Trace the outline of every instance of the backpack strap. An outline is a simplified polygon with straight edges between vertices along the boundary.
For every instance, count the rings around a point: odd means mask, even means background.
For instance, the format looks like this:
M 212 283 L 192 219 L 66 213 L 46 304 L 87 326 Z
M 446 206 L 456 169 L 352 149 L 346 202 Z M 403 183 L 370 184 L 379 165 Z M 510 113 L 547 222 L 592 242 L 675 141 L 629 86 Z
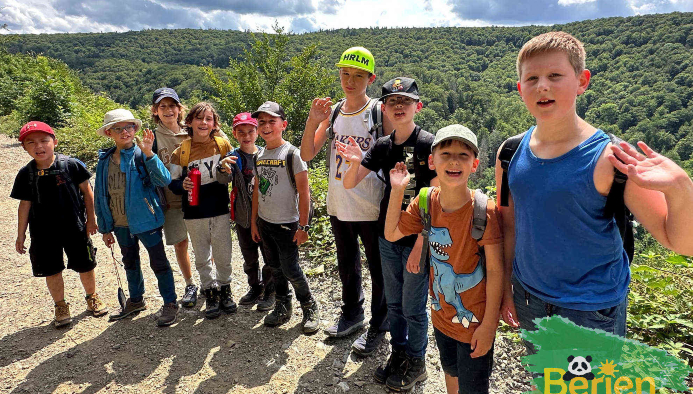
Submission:
M 605 208 L 605 215 L 608 217 L 612 216 L 614 217 L 622 239 L 624 248 L 629 258 L 629 261 L 632 262 L 634 255 L 634 236 L 633 231 L 632 214 L 626 206 L 624 199 L 624 195 L 626 183 L 628 176 L 614 167 L 614 180 L 608 195 Z M 620 144 L 623 140 L 608 132 L 611 143 L 620 148 Z
M 431 227 L 431 216 L 430 211 L 432 187 L 424 187 L 420 189 L 418 197 L 419 201 L 419 211 L 423 226 L 421 234 L 423 239 L 421 254 L 419 262 L 420 272 L 425 272 L 428 256 L 430 251 L 429 244 L 429 239 Z
M 382 112 L 382 106 L 381 108 L 382 101 L 376 99 L 372 99 L 376 101 L 371 108 L 371 119 L 373 125 L 371 129 L 371 132 L 376 140 L 384 135 L 384 131 Z
M 500 206 L 504 206 L 507 207 L 509 203 L 508 169 L 511 161 L 520 144 L 526 133 L 524 132 L 507 139 L 504 143 L 498 158 L 502 168 L 502 181 L 500 187 Z
M 476 189 L 474 193 L 473 202 L 473 214 L 471 235 L 473 239 L 479 241 L 483 237 L 487 224 L 487 215 L 486 213 L 488 200 L 488 196 L 479 189 Z
M 183 140 L 180 145 L 180 163 L 181 167 L 186 168 L 189 162 L 191 147 L 192 143 L 192 139 L 188 137 L 188 139 Z
M 228 154 L 229 150 L 228 145 L 226 140 L 222 137 L 218 136 L 214 136 L 214 139 L 220 153 L 220 157 L 224 158 L 227 152 Z
M 149 188 L 152 184 L 150 176 L 146 168 L 145 162 L 144 155 L 141 150 L 135 148 L 134 158 L 137 171 L 139 176 L 142 181 L 145 188 Z
M 335 138 L 334 124 L 346 100 L 347 99 L 340 99 L 337 103 L 329 118 L 329 124 L 326 130 L 327 141 L 326 154 L 326 166 L 328 170 L 328 176 L 331 163 L 331 155 L 333 139 Z
M 288 175 L 289 179 L 294 190 L 297 192 L 297 189 L 293 167 L 293 163 L 294 155 L 297 150 L 297 148 L 293 146 L 290 146 L 288 152 L 286 159 L 286 168 Z

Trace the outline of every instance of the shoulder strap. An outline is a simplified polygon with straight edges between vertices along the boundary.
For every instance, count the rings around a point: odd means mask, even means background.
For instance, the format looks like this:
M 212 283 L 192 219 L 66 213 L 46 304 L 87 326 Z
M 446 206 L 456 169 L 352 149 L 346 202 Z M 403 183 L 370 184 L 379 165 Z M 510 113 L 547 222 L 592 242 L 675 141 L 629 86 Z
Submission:
M 633 231 L 632 214 L 625 205 L 624 196 L 626 183 L 628 176 L 614 167 L 614 180 L 608 195 L 605 208 L 605 215 L 614 217 L 622 239 L 624 248 L 629 258 L 629 261 L 632 262 L 634 255 L 634 236 Z M 620 144 L 623 140 L 608 132 L 611 143 L 620 148 Z
M 215 143 L 216 143 L 220 153 L 220 157 L 224 157 L 229 150 L 227 141 L 223 137 L 215 136 L 214 136 Z
M 488 200 L 488 196 L 483 193 L 480 189 L 476 189 L 474 193 L 473 204 L 473 214 L 471 236 L 478 241 L 483 237 L 487 224 L 487 215 L 486 213 Z
M 375 131 L 374 136 L 376 140 L 384 135 L 384 131 L 382 114 L 381 101 L 374 98 L 375 102 L 372 107 L 371 111 L 371 115 L 374 131 L 372 128 L 372 132 Z
M 297 151 L 297 148 L 293 146 L 289 146 L 288 152 L 286 158 L 286 167 L 289 179 L 294 190 L 297 191 L 297 188 L 295 180 L 295 176 L 293 168 L 293 162 L 295 151 Z
M 337 103 L 329 119 L 329 124 L 327 129 L 326 130 L 327 139 L 330 140 L 334 139 L 335 134 L 334 131 L 333 127 L 334 123 L 336 120 L 346 99 L 342 99 L 337 102 Z
M 526 133 L 524 132 L 507 139 L 504 143 L 498 158 L 502 168 L 502 181 L 500 187 L 500 206 L 508 206 L 509 189 L 508 182 L 508 171 L 509 165 L 513 157 Z
M 146 168 L 145 161 L 143 153 L 139 149 L 135 149 L 134 157 L 136 168 L 140 178 L 142 181 L 144 186 L 148 188 L 152 184 L 150 176 Z
M 428 255 L 430 250 L 429 245 L 429 239 L 431 227 L 431 217 L 430 210 L 432 187 L 422 187 L 419 192 L 419 211 L 423 226 L 422 232 L 421 232 L 423 239 L 421 254 L 419 264 L 421 271 L 419 272 L 425 272 Z
M 181 167 L 187 168 L 187 166 L 189 162 L 191 147 L 191 141 L 192 143 L 191 137 L 187 139 L 183 140 L 180 145 L 180 163 Z

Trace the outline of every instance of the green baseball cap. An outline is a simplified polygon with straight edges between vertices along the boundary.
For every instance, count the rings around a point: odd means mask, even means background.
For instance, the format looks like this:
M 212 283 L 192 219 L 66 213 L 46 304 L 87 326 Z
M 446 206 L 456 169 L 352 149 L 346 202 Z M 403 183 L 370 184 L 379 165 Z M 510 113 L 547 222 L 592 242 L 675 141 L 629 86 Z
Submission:
M 375 75 L 375 63 L 373 55 L 368 49 L 361 47 L 352 47 L 343 52 L 338 63 L 336 63 L 336 67 L 351 67 L 363 70 Z
M 432 149 L 443 141 L 450 140 L 458 140 L 470 146 L 475 153 L 478 154 L 477 137 L 471 130 L 464 126 L 458 124 L 454 124 L 442 128 L 435 133 L 435 138 L 432 144 L 431 149 Z

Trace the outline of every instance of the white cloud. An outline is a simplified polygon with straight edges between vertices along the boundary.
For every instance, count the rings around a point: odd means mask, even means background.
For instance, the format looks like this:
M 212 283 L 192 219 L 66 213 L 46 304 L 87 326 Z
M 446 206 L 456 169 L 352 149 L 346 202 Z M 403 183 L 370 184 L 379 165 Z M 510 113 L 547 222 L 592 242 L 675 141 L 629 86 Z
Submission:
M 583 4 L 593 2 L 597 0 L 558 0 L 558 4 L 563 6 L 577 4 Z

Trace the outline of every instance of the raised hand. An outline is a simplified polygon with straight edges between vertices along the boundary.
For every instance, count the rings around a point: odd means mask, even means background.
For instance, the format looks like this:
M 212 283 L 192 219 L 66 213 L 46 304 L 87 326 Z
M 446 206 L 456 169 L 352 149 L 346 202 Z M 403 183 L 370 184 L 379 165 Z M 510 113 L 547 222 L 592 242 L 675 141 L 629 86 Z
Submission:
M 320 123 L 327 119 L 329 117 L 333 103 L 329 96 L 324 98 L 317 98 L 313 99 L 309 113 L 309 119 L 314 121 Z
M 390 170 L 390 183 L 393 190 L 402 190 L 406 188 L 409 183 L 411 176 L 408 171 L 405 164 L 402 161 L 396 164 L 394 168 Z
M 231 173 L 231 166 L 237 162 L 238 158 L 238 157 L 233 155 L 229 155 L 220 161 L 219 166 L 220 164 L 220 170 L 223 172 L 227 173 Z
M 335 145 L 340 155 L 347 161 L 358 163 L 362 162 L 363 155 L 362 151 L 360 147 L 352 137 L 348 137 L 348 144 L 343 143 L 335 140 Z
M 137 144 L 144 154 L 149 158 L 150 158 L 154 155 L 152 151 L 154 141 L 155 137 L 153 132 L 149 129 L 145 129 L 143 132 L 143 136 L 141 140 L 137 138 Z
M 611 146 L 612 153 L 607 156 L 614 167 L 625 174 L 627 174 L 629 179 L 642 188 L 660 191 L 666 193 L 674 190 L 680 181 L 689 179 L 687 173 L 670 159 L 654 151 L 642 141 L 638 141 L 638 145 L 646 155 L 644 155 L 623 141 L 619 146 Z

